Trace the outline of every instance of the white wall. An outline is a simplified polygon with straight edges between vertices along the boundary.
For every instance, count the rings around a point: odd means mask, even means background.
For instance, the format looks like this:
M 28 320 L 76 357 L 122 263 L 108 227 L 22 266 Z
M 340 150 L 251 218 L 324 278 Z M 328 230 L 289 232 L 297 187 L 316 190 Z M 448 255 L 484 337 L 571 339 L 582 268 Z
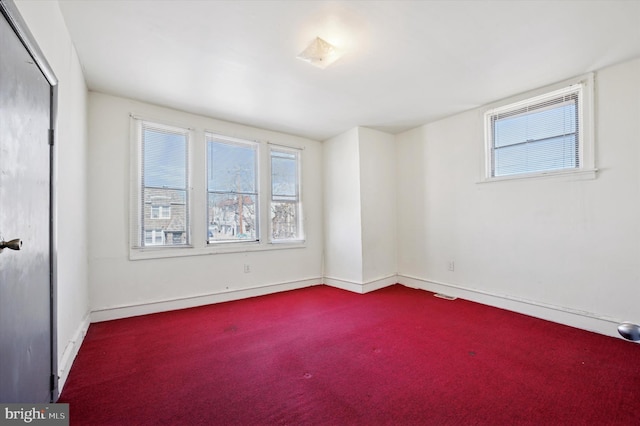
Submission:
M 396 283 L 396 247 L 395 144 L 393 135 L 362 127 L 357 127 L 324 142 L 325 195 L 324 199 L 325 219 L 325 283 L 357 292 L 369 291 Z
M 352 283 L 362 284 L 362 271 L 362 250 L 360 184 L 360 177 L 358 128 L 354 128 L 323 143 L 324 169 L 324 213 L 325 217 L 324 256 L 324 274 L 331 284 L 347 288 Z
M 387 284 L 396 284 L 396 246 L 397 240 L 396 223 L 397 219 L 396 212 L 397 205 L 396 194 L 396 157 L 395 139 L 393 135 L 363 127 L 359 127 L 359 133 L 360 171 L 361 195 L 363 271 L 362 281 L 371 287 L 373 282 L 382 280 Z
M 584 180 L 571 177 L 561 177 L 479 183 L 484 153 L 482 109 L 465 112 L 398 135 L 398 189 L 399 267 L 400 281 L 409 285 L 461 296 L 615 336 L 615 324 L 621 320 L 640 321 L 637 292 L 640 281 L 640 178 L 640 59 L 602 70 L 596 74 L 596 166 L 600 169 L 596 179 Z M 448 269 L 449 261 L 454 261 L 454 272 Z
M 57 126 L 55 156 L 55 181 L 57 196 L 55 209 L 57 240 L 57 346 L 59 385 L 61 390 L 88 325 L 89 317 L 87 238 L 87 169 L 86 165 L 87 149 L 87 132 L 86 119 L 87 89 L 75 49 L 72 44 L 57 2 L 17 1 L 16 5 L 59 80 Z
M 101 320 L 199 305 L 246 297 L 322 283 L 322 250 L 323 240 L 322 205 L 322 144 L 316 141 L 217 120 L 105 94 L 89 92 L 89 120 L 90 136 L 89 159 L 90 272 L 92 320 Z M 305 246 L 296 245 L 289 249 L 281 249 L 139 260 L 129 260 L 130 155 L 131 151 L 130 120 L 131 113 L 169 124 L 183 125 L 194 129 L 193 154 L 193 193 L 206 190 L 204 186 L 204 162 L 199 160 L 205 158 L 204 129 L 229 136 L 260 141 L 263 154 L 267 149 L 266 141 L 302 148 L 302 183 L 304 202 Z M 261 174 L 263 190 L 268 183 L 268 168 L 262 167 Z M 267 211 L 263 211 L 262 231 L 266 234 L 266 222 Z M 245 274 L 243 265 L 249 265 L 251 272 Z

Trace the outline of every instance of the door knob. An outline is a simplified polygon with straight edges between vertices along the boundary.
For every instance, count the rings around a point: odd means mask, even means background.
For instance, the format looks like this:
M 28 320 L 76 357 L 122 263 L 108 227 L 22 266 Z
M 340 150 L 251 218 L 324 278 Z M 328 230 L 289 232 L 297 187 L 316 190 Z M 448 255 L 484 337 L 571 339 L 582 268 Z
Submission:
M 22 246 L 22 241 L 19 239 L 12 239 L 14 240 L 6 241 L 0 241 L 0 253 L 3 249 L 7 248 L 13 250 L 20 250 Z

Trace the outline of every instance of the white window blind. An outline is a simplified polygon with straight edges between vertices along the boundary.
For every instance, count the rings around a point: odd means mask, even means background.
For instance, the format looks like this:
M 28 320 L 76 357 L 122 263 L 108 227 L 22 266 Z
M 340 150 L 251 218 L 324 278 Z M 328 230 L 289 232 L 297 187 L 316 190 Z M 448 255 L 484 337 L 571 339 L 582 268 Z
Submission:
M 541 96 L 506 106 L 487 112 L 486 116 L 490 149 L 491 177 L 495 177 L 579 168 L 581 164 L 580 150 L 581 146 L 581 103 L 582 85 L 578 84 Z
M 188 130 L 142 120 L 138 120 L 138 132 L 140 152 L 139 165 L 139 179 L 140 185 L 137 201 L 139 206 L 136 222 L 136 247 L 189 245 L 188 159 Z

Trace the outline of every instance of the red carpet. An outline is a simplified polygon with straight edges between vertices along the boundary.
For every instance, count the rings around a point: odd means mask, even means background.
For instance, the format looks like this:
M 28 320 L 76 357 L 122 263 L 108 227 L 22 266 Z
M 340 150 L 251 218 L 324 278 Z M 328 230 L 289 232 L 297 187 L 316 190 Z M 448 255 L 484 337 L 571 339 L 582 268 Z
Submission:
M 321 286 L 228 303 L 107 322 L 92 324 L 75 362 L 59 402 L 70 403 L 71 425 L 285 425 L 550 425 L 640 425 L 640 345 L 461 300 L 449 301 L 437 298 L 430 293 L 397 285 L 364 295 Z

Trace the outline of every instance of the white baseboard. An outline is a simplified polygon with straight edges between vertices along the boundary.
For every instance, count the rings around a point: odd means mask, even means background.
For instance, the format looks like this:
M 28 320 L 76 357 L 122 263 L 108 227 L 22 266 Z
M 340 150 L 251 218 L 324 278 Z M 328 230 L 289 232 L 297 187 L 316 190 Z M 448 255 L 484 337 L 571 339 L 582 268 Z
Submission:
M 167 300 L 152 301 L 147 303 L 108 307 L 92 310 L 91 315 L 91 323 L 155 313 L 188 308 L 236 300 L 296 289 L 308 287 L 322 283 L 322 277 L 307 279 L 283 283 L 261 285 L 249 288 L 235 289 L 207 294 L 203 294 Z
M 398 276 L 394 274 L 390 276 L 370 281 L 363 284 L 363 293 L 366 293 L 384 288 L 398 283 Z
M 330 277 L 325 277 L 323 282 L 327 285 L 345 290 L 362 294 L 377 290 L 397 283 L 398 276 L 394 274 L 390 276 L 366 282 L 360 282 Z
M 323 280 L 324 284 L 333 287 L 353 292 L 362 294 L 364 292 L 362 284 L 354 281 L 336 278 L 325 277 Z
M 440 293 L 512 311 L 554 322 L 617 338 L 621 338 L 617 331 L 617 327 L 621 320 L 584 311 L 527 300 L 507 295 L 498 295 L 483 291 L 445 283 L 432 281 L 414 277 L 406 276 L 399 274 L 398 282 L 408 287 L 417 288 L 436 293 Z
M 72 339 L 66 343 L 65 348 L 58 362 L 58 392 L 61 393 L 68 376 L 69 372 L 81 346 L 90 324 L 90 315 L 88 312 L 83 318 L 72 337 Z

